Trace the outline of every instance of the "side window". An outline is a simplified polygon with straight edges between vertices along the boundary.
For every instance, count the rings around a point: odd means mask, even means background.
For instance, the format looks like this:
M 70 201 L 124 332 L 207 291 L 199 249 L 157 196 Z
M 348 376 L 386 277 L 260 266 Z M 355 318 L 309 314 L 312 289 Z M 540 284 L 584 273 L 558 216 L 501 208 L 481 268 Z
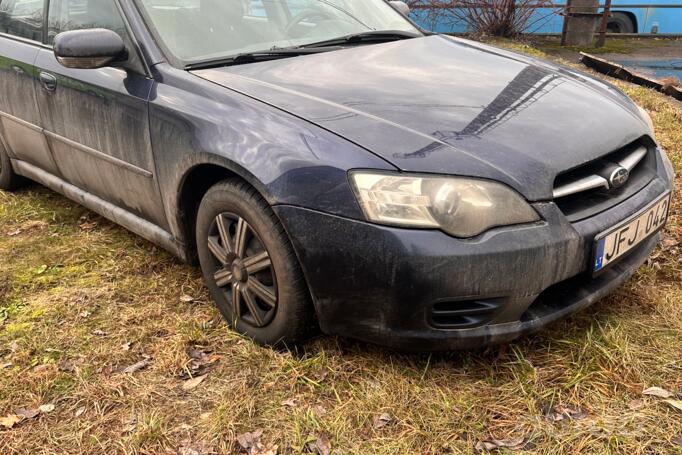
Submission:
M 42 31 L 43 13 L 44 7 L 43 0 L 0 0 L 0 32 L 17 36 L 40 42 L 42 38 Z
M 52 44 L 55 36 L 62 32 L 80 29 L 99 28 L 105 28 L 116 32 L 125 40 L 127 39 L 124 22 L 113 0 L 51 0 L 49 4 L 48 29 L 48 44 Z
M 266 11 L 262 0 L 250 0 L 248 3 L 248 7 L 246 12 L 246 16 L 265 18 L 267 17 Z

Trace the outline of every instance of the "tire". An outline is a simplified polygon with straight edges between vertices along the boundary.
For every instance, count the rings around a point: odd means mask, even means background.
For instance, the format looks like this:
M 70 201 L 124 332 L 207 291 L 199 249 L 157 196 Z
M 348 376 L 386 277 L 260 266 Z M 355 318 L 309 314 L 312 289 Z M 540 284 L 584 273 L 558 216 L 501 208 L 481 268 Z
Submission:
M 608 22 L 607 28 L 610 33 L 636 33 L 636 28 L 634 22 L 628 14 L 616 12 L 617 13 L 612 13 L 612 15 Z
M 293 346 L 306 340 L 317 331 L 314 309 L 303 274 L 288 237 L 271 208 L 258 192 L 241 180 L 231 179 L 216 184 L 208 190 L 199 207 L 196 225 L 196 238 L 198 255 L 205 282 L 221 313 L 234 329 L 261 344 L 275 346 Z
M 9 157 L 0 141 L 0 190 L 11 191 L 17 189 L 21 184 L 23 180 L 21 177 L 14 173 Z

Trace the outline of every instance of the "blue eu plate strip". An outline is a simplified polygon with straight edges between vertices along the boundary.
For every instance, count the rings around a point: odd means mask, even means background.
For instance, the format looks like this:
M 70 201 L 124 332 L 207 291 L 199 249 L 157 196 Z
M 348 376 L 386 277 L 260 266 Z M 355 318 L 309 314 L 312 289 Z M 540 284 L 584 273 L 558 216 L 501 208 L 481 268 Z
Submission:
M 606 238 L 599 240 L 597 247 L 596 259 L 595 264 L 595 271 L 600 271 L 603 267 L 603 259 L 606 240 Z

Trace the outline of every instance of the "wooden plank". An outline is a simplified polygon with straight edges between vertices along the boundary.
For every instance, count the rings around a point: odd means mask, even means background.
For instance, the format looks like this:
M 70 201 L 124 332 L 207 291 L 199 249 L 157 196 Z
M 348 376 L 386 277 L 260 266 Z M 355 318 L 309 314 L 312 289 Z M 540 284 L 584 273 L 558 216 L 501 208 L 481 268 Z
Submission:
M 581 62 L 585 65 L 601 73 L 639 85 L 655 89 L 660 92 L 682 101 L 682 88 L 664 84 L 660 81 L 631 70 L 622 65 L 597 57 L 593 55 L 581 52 Z

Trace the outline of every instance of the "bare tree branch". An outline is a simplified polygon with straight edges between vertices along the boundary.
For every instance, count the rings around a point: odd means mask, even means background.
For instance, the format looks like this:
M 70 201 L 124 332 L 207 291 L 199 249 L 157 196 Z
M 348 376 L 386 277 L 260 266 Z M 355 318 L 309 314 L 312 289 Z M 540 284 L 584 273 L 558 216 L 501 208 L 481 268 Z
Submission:
M 467 25 L 468 30 L 476 34 L 510 37 L 526 31 L 532 26 L 549 19 L 554 15 L 560 14 L 561 10 L 556 8 L 553 0 L 407 0 L 411 8 L 422 12 L 422 17 L 428 27 L 435 28 L 436 24 L 448 26 Z M 542 10 L 546 7 L 550 10 Z

